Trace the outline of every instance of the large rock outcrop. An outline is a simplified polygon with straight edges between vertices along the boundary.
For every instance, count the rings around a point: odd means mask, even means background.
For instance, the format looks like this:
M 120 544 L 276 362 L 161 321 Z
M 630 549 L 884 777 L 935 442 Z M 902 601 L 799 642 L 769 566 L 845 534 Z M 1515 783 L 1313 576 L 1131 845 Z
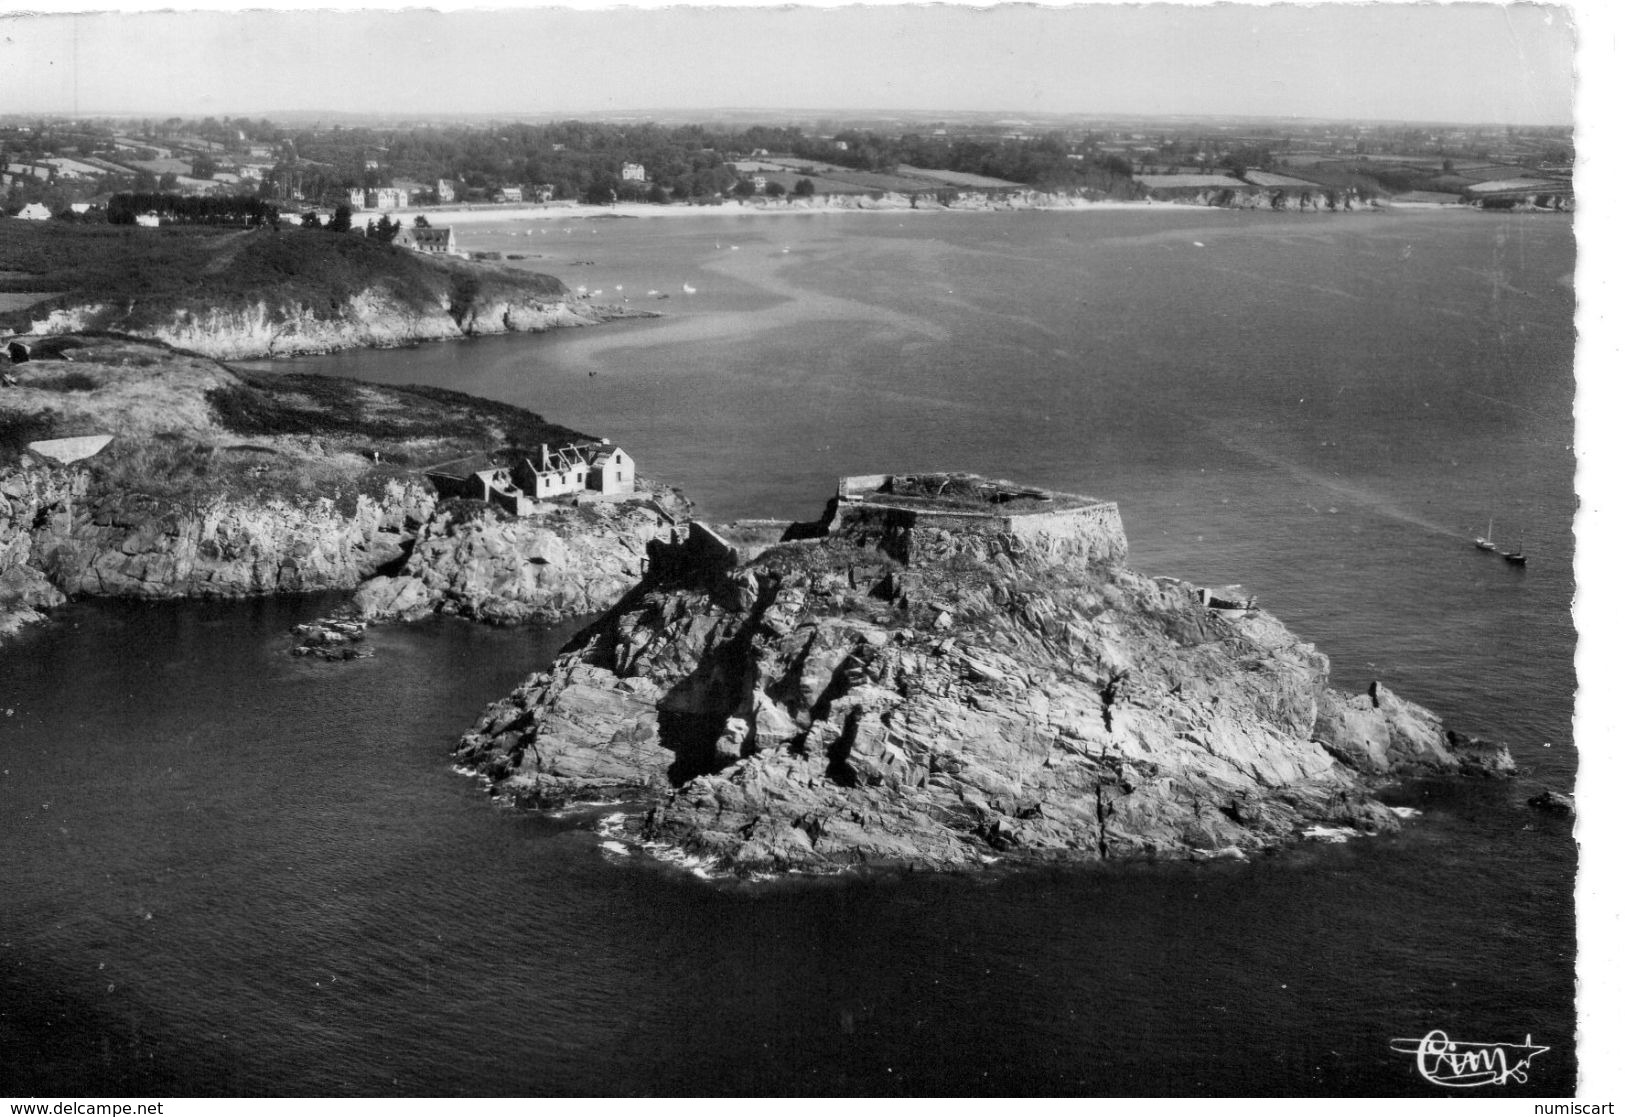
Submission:
M 155 598 L 349 590 L 378 575 L 396 575 L 396 592 L 371 597 L 372 613 L 413 615 L 414 592 L 433 606 L 490 620 L 546 618 L 604 609 L 639 581 L 644 545 L 682 509 L 670 494 L 642 493 L 626 503 L 550 509 L 546 516 L 516 524 L 484 506 L 440 506 L 423 470 L 433 463 L 474 455 L 511 454 L 528 444 L 560 444 L 586 437 L 521 409 L 441 390 L 390 387 L 305 375 L 238 373 L 206 359 L 126 338 L 60 338 L 52 349 L 7 367 L 0 416 L 0 635 L 74 594 Z
M 1175 580 L 1150 578 L 1127 569 L 1115 506 L 1099 505 L 1023 520 L 918 513 L 859 499 L 838 505 L 823 538 L 763 548 L 725 545 L 728 533 L 694 527 L 680 545 L 652 548 L 652 574 L 641 591 L 580 637 L 554 664 L 490 707 L 461 743 L 458 759 L 488 777 L 496 794 L 524 805 L 619 797 L 653 801 L 635 837 L 681 848 L 737 871 L 835 871 L 858 863 L 969 867 L 997 857 L 1088 859 L 1241 854 L 1291 841 L 1320 827 L 1370 832 L 1398 825 L 1373 788 L 1403 773 L 1509 772 L 1505 749 L 1455 744 L 1434 715 L 1378 686 L 1356 698 L 1330 689 L 1326 659 L 1267 614 Z
M 204 304 L 175 306 L 154 322 L 149 316 L 133 316 L 128 305 L 93 302 L 54 307 L 29 323 L 32 335 L 53 335 L 114 330 L 222 360 L 315 354 L 360 347 L 391 348 L 419 342 L 507 332 L 535 332 L 596 323 L 630 314 L 617 308 L 598 308 L 575 296 L 487 298 L 460 305 L 448 297 L 422 305 L 388 290 L 369 288 L 351 296 L 336 310 L 325 308 L 320 312 L 305 304 L 262 300 L 233 310 Z
M 651 490 L 625 500 L 548 505 L 537 515 L 517 518 L 490 507 L 451 506 L 434 515 L 418 533 L 411 555 L 396 573 L 371 579 L 356 593 L 355 606 L 364 619 L 415 619 L 436 611 L 494 623 L 530 621 L 552 622 L 608 609 L 642 581 L 649 541 L 668 537 L 687 505 L 669 490 Z
M 380 568 L 404 559 L 418 526 L 432 515 L 435 499 L 423 486 L 391 482 L 378 497 L 361 494 L 349 509 L 321 496 L 300 501 L 277 497 L 255 500 L 214 495 L 186 508 L 131 492 L 95 492 L 84 469 L 35 467 L 15 470 L 0 480 L 0 609 L 15 613 L 19 622 L 34 619 L 30 614 L 75 595 L 169 598 L 185 596 L 232 596 L 354 588 Z

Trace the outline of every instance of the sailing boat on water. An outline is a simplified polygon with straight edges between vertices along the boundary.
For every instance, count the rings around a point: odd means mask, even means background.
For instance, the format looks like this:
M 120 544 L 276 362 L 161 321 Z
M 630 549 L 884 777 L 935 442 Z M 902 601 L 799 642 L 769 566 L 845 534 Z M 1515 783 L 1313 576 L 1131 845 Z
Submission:
M 1493 517 L 1489 522 L 1489 526 L 1485 536 L 1475 537 L 1474 544 L 1479 550 L 1494 552 L 1496 548 L 1493 542 Z
M 1521 542 L 1513 551 L 1498 551 L 1506 562 L 1513 566 L 1524 567 L 1527 563 L 1527 556 L 1523 553 Z

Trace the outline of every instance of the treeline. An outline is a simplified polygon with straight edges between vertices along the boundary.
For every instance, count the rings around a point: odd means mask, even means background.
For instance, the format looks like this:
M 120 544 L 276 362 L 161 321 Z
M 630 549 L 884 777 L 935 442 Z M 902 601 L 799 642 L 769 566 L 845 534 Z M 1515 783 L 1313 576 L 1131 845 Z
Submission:
M 113 194 L 107 204 L 106 219 L 109 224 L 134 225 L 139 215 L 155 214 L 162 220 L 184 224 L 240 226 L 244 227 L 275 226 L 279 218 L 279 209 L 274 203 L 247 196 L 190 196 L 167 193 L 132 192 Z
M 1035 137 L 985 139 L 846 131 L 828 137 L 809 135 L 795 127 L 716 128 L 703 125 L 623 125 L 568 121 L 536 125 L 516 123 L 489 127 L 418 128 L 399 131 L 357 128 L 299 132 L 288 136 L 300 164 L 280 167 L 267 182 L 267 193 L 298 179 L 307 198 L 347 188 L 385 185 L 402 178 L 430 185 L 443 178 L 459 184 L 461 200 L 476 199 L 501 187 L 554 185 L 557 199 L 582 199 L 614 189 L 620 199 L 643 198 L 654 192 L 675 200 L 709 197 L 730 191 L 738 180 L 727 164 L 765 152 L 870 172 L 893 173 L 902 164 L 984 175 L 1045 189 L 1087 188 L 1114 195 L 1133 195 L 1132 168 L 1118 156 L 1096 156 L 1090 144 L 1073 144 L 1059 131 Z M 625 163 L 642 165 L 646 182 L 623 182 L 620 171 Z

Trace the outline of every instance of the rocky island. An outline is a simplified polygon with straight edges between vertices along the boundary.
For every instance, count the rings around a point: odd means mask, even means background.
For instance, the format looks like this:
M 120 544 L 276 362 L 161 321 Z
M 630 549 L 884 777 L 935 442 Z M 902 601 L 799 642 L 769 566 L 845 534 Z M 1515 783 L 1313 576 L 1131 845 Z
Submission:
M 649 576 L 636 591 L 482 717 L 456 753 L 506 801 L 535 807 L 619 798 L 648 804 L 623 835 L 657 849 L 677 849 L 734 873 L 831 872 L 858 866 L 972 867 L 999 860 L 1241 856 L 1318 834 L 1385 831 L 1399 822 L 1376 791 L 1408 774 L 1509 775 L 1513 765 L 1505 748 L 1449 734 L 1434 715 L 1374 682 L 1362 695 L 1332 689 L 1327 659 L 1249 602 L 1220 599 L 1199 586 L 1133 572 L 1116 505 L 958 474 L 847 479 L 819 524 L 750 523 L 717 528 L 694 522 L 669 543 L 652 543 Z

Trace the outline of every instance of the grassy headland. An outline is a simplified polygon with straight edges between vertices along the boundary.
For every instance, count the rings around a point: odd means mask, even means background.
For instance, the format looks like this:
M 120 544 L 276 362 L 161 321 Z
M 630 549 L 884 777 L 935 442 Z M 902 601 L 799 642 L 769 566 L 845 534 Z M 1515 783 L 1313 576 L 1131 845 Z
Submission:
M 0 314 L 0 328 L 23 332 L 113 331 L 148 337 L 222 357 L 321 351 L 349 346 L 401 344 L 416 340 L 594 321 L 598 313 L 575 300 L 557 278 L 499 266 L 417 253 L 356 235 L 298 228 L 227 230 L 202 227 L 143 228 L 69 222 L 0 222 L 0 292 L 53 292 L 33 305 Z
M 184 504 L 212 495 L 299 499 L 325 495 L 350 504 L 358 493 L 376 494 L 389 480 L 421 481 L 423 466 L 467 455 L 526 449 L 588 437 L 519 408 L 438 388 L 391 387 L 310 375 L 234 372 L 212 360 L 129 339 L 86 335 L 60 359 L 1 365 L 15 383 L 0 389 L 0 471 L 17 462 L 27 442 L 80 435 L 114 434 L 114 442 L 85 464 L 97 490 L 141 494 L 163 503 Z

